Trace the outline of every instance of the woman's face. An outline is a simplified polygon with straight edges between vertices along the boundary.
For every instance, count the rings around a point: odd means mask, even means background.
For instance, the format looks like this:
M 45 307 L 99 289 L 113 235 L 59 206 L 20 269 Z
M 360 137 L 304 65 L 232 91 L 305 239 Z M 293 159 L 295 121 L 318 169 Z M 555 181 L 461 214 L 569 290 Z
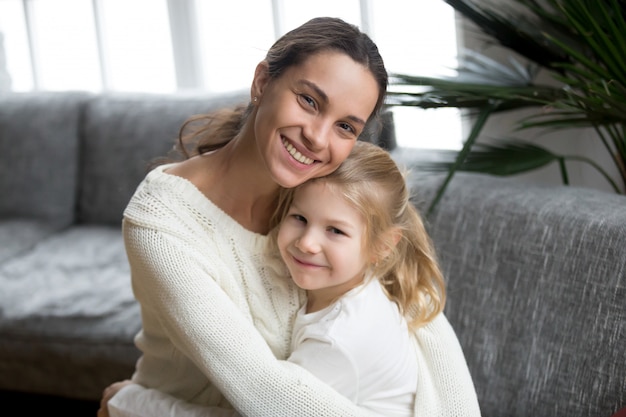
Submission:
M 345 160 L 375 107 L 379 92 L 375 78 L 366 67 L 354 61 L 345 54 L 333 51 L 315 53 L 300 65 L 288 68 L 281 76 L 270 81 L 264 66 L 258 71 L 253 86 L 253 94 L 258 97 L 255 125 L 256 142 L 263 159 L 274 181 L 284 187 L 290 188 L 300 184 L 311 178 L 323 176 L 333 171 Z

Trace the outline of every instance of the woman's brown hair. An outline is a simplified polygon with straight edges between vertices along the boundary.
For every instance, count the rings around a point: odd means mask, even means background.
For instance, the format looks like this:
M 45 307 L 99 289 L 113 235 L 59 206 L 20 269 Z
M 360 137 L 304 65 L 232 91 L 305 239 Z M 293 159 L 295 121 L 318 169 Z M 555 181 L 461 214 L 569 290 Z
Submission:
M 286 69 L 300 64 L 313 54 L 329 50 L 345 53 L 356 62 L 368 68 L 377 82 L 379 89 L 378 100 L 369 121 L 377 116 L 383 104 L 388 82 L 388 75 L 377 47 L 367 34 L 361 32 L 359 28 L 340 19 L 328 17 L 315 18 L 288 32 L 276 41 L 266 54 L 265 60 L 268 66 L 270 79 L 279 78 Z M 243 104 L 234 108 L 226 109 L 211 113 L 192 117 L 185 122 L 180 129 L 177 150 L 186 158 L 218 149 L 222 147 L 237 135 L 251 112 L 252 104 Z

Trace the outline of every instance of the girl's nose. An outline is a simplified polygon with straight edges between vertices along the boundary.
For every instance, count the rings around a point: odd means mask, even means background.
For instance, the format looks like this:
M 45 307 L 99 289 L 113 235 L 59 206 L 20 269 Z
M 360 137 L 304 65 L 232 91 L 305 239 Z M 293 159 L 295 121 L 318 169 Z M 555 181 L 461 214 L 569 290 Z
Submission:
M 308 229 L 303 232 L 303 234 L 296 240 L 295 244 L 296 248 L 297 248 L 304 253 L 316 253 L 320 251 L 321 247 L 318 240 L 315 236 L 315 234 L 312 230 Z

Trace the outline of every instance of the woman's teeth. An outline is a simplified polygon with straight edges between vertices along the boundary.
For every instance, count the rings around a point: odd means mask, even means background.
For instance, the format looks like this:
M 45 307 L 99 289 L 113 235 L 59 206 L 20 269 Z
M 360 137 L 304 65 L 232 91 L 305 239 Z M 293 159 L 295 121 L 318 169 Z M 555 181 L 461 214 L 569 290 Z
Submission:
M 285 147 L 291 156 L 299 162 L 304 164 L 307 165 L 311 165 L 314 161 L 314 160 L 303 155 L 298 151 L 297 151 L 295 147 L 283 139 L 282 143 Z

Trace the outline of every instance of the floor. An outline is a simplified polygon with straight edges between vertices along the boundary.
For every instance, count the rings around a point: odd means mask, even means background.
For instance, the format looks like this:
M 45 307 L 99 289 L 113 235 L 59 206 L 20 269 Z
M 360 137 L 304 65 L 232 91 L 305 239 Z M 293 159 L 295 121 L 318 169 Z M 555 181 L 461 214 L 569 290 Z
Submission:
M 65 417 L 95 417 L 99 406 L 98 401 L 88 401 L 54 397 L 52 396 L 19 393 L 7 391 L 0 391 L 0 403 L 4 410 L 10 410 L 15 415 L 26 416 L 61 415 Z

